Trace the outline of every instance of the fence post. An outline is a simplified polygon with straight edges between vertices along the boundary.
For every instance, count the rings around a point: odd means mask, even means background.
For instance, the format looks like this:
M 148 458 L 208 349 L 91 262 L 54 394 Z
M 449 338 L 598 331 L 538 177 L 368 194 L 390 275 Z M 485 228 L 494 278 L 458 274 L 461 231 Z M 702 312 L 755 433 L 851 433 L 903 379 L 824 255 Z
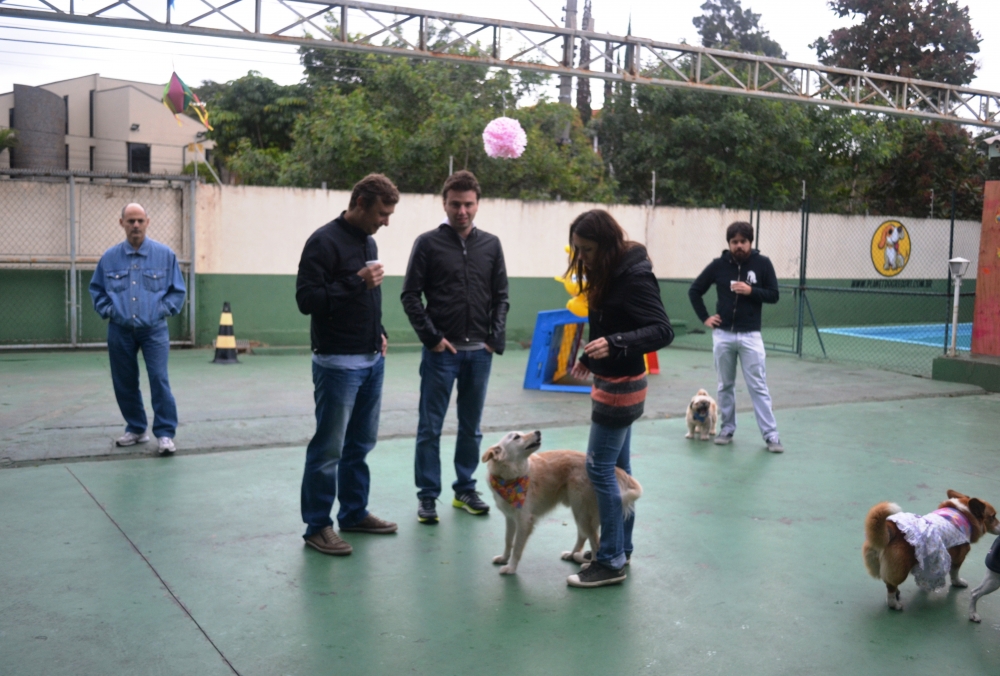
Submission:
M 798 294 L 798 307 L 796 333 L 796 352 L 800 358 L 803 352 L 804 309 L 808 247 L 808 198 L 802 201 L 800 241 L 800 264 Z
M 951 196 L 951 216 L 948 259 L 954 258 L 953 248 L 954 242 L 955 212 L 956 192 L 953 188 Z M 946 318 L 944 332 L 943 354 L 947 354 L 950 340 L 951 314 L 951 309 L 946 301 Z M 947 297 L 950 298 L 952 294 L 952 276 L 951 278 L 950 267 L 946 275 L 947 283 Z
M 75 196 L 75 178 L 71 173 L 68 178 L 68 186 L 69 202 L 68 206 L 69 222 L 70 285 L 69 302 L 70 343 L 73 348 L 77 347 L 78 339 L 78 296 L 77 245 Z
M 196 347 L 196 192 L 197 180 L 189 181 L 190 191 L 189 224 L 190 253 L 188 298 L 189 308 L 189 328 L 192 347 Z

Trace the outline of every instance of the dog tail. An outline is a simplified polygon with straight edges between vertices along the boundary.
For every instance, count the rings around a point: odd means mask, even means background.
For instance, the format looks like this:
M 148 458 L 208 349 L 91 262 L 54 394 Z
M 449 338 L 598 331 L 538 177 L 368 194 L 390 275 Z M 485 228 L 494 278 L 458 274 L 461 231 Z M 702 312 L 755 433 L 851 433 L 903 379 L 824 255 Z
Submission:
M 618 482 L 622 501 L 623 518 L 628 519 L 634 512 L 634 502 L 642 496 L 642 488 L 638 481 L 623 470 L 616 468 L 616 478 Z
M 902 510 L 897 504 L 888 502 L 881 502 L 871 508 L 865 520 L 865 533 L 866 539 L 863 549 L 863 556 L 867 570 L 872 577 L 879 578 L 881 553 L 889 544 L 889 533 L 886 524 L 887 516 L 898 513 Z

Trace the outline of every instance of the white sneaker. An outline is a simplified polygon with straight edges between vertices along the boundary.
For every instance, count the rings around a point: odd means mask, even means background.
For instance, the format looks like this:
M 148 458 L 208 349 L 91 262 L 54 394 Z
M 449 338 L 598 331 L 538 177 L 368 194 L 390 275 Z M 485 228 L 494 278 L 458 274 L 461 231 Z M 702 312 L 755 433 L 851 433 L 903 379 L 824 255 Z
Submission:
M 177 451 L 172 438 L 166 437 L 160 437 L 158 440 L 158 450 L 161 455 L 172 455 Z
M 125 447 L 134 445 L 138 443 L 144 443 L 148 442 L 150 438 L 147 433 L 137 434 L 131 432 L 127 432 L 115 441 L 116 445 L 120 447 Z

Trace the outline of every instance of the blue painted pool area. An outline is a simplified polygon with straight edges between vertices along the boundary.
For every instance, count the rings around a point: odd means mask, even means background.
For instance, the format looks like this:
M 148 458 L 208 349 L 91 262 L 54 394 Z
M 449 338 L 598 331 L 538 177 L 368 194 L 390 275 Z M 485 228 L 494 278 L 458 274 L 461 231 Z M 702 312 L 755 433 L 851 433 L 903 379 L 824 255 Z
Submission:
M 819 329 L 821 333 L 847 336 L 892 342 L 943 348 L 945 344 L 945 324 L 920 324 L 916 325 L 874 326 L 828 328 Z M 972 323 L 958 323 L 957 340 L 957 350 L 969 351 L 971 347 Z M 950 345 L 950 330 L 948 337 Z

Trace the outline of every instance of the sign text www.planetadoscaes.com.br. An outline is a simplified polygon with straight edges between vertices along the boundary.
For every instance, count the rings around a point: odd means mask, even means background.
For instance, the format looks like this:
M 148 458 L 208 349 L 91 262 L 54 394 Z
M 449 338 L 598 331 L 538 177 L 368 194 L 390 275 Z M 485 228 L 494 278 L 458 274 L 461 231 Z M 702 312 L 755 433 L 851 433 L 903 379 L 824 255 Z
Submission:
M 931 288 L 933 285 L 933 280 L 929 279 L 907 279 L 903 280 L 893 279 L 856 279 L 851 281 L 851 288 Z

